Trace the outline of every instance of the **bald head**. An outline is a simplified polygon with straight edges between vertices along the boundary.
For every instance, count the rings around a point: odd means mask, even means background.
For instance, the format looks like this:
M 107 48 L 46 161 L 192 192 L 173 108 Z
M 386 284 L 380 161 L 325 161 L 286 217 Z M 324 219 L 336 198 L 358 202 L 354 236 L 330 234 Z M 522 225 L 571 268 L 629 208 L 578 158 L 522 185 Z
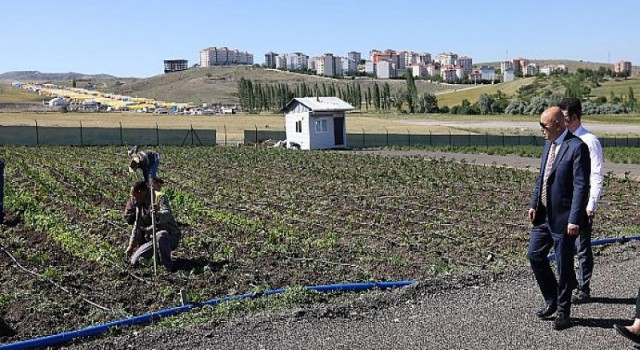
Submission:
M 553 142 L 563 133 L 566 128 L 565 118 L 561 108 L 557 107 L 550 107 L 544 111 L 541 115 L 540 120 L 540 125 L 545 139 L 549 140 Z

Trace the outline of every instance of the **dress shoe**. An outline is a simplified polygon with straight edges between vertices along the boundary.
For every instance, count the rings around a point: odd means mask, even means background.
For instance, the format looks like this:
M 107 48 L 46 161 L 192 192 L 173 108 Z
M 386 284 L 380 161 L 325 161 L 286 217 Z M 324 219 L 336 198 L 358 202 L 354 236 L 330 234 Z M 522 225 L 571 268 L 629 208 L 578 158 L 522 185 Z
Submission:
M 536 315 L 541 319 L 545 319 L 550 317 L 555 313 L 557 309 L 557 305 L 546 305 L 546 306 L 537 311 Z
M 573 304 L 584 304 L 590 302 L 590 294 L 582 291 L 578 291 L 577 294 L 572 295 L 572 296 L 571 300 Z
M 640 335 L 634 333 L 630 331 L 624 326 L 618 325 L 619 324 L 614 324 L 613 328 L 621 335 L 637 344 L 640 344 Z
M 570 318 L 568 313 L 559 312 L 556 317 L 554 321 L 553 328 L 556 330 L 562 330 L 570 327 L 571 325 Z

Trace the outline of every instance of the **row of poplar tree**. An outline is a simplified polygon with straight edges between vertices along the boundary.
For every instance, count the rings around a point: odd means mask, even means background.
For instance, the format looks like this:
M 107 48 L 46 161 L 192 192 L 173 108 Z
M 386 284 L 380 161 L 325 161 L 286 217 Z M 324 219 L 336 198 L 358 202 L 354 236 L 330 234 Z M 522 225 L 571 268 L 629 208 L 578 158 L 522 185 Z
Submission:
M 283 83 L 273 84 L 264 84 L 256 83 L 249 79 L 241 78 L 238 84 L 238 95 L 241 108 L 246 112 L 281 111 L 291 99 L 299 97 L 326 97 L 331 96 L 338 97 L 359 109 L 366 108 L 366 110 L 388 110 L 393 109 L 402 110 L 403 106 L 408 106 L 410 114 L 415 111 L 422 112 L 437 112 L 437 100 L 434 94 L 426 94 L 418 96 L 415 82 L 409 73 L 407 75 L 407 90 L 401 89 L 392 93 L 390 86 L 386 81 L 381 88 L 377 82 L 363 89 L 360 83 L 356 82 L 338 85 L 334 82 L 328 83 L 315 83 L 310 86 L 303 82 L 293 87 Z

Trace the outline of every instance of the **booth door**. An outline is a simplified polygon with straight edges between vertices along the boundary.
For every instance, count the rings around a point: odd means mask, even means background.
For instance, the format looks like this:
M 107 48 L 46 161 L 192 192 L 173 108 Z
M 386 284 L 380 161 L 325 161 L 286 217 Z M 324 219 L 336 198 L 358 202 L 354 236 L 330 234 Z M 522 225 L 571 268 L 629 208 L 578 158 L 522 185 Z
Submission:
M 335 117 L 334 120 L 334 135 L 335 145 L 344 145 L 344 125 L 345 127 L 344 120 L 344 116 L 342 117 Z

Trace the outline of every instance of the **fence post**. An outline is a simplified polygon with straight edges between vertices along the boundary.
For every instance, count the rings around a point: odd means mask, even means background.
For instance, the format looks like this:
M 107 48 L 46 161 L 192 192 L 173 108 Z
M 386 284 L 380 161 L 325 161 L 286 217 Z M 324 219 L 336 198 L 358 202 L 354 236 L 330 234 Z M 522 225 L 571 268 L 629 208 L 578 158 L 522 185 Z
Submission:
M 36 119 L 35 121 L 36 138 L 36 145 L 40 146 L 39 145 L 39 134 L 38 123 Z
M 226 147 L 227 143 L 227 133 L 226 124 L 224 124 L 224 144 Z
M 504 132 L 501 133 L 502 137 L 502 145 L 504 148 L 505 144 L 505 137 Z
M 362 139 L 363 144 L 362 148 L 366 148 L 366 138 L 365 131 L 362 127 L 362 137 L 363 135 Z
M 432 144 L 432 131 L 429 131 L 429 145 L 431 148 Z
M 191 143 L 192 147 L 194 144 L 194 130 L 192 126 L 192 124 L 190 124 L 191 141 Z
M 411 146 L 411 136 L 410 131 L 411 130 L 407 129 L 408 135 L 408 146 Z
M 80 127 L 80 140 L 81 146 L 84 146 L 83 137 L 83 130 L 82 123 L 83 122 L 79 121 Z
M 450 130 L 449 132 L 449 145 L 451 148 L 452 144 L 452 136 Z
M 124 145 L 123 136 L 123 131 L 122 124 L 123 123 L 119 122 L 120 141 L 120 145 L 122 146 Z
M 485 144 L 487 148 L 489 145 L 489 139 L 488 132 L 486 132 L 485 135 Z
M 0 158 L 0 223 L 1 225 L 4 221 L 3 196 L 4 173 L 4 168 L 5 164 L 3 159 Z
M 157 122 L 155 123 L 156 125 L 156 145 L 158 146 L 160 145 L 159 134 L 159 130 Z
M 257 126 L 258 125 L 254 124 L 255 130 L 255 146 L 257 146 L 258 142 L 258 131 Z
M 389 147 L 389 135 L 388 130 L 385 126 L 386 136 L 386 146 Z
M 469 131 L 468 136 L 468 147 L 471 147 L 471 134 Z

